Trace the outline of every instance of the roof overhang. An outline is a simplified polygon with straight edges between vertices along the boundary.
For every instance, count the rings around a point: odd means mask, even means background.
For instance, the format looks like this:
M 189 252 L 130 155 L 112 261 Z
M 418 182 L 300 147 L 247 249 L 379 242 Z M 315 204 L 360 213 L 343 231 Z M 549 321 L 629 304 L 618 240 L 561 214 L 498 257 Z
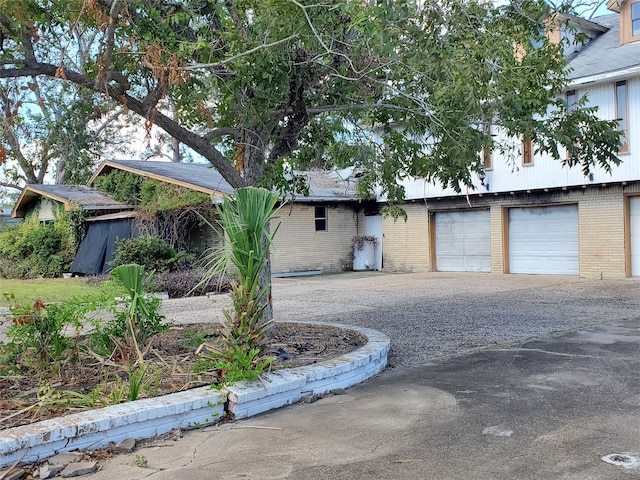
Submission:
M 590 84 L 606 83 L 616 81 L 635 76 L 640 75 L 640 65 L 636 65 L 636 66 L 589 76 L 574 79 L 569 81 L 568 89 L 574 87 L 578 87 Z
M 619 13 L 620 13 L 621 6 L 624 1 L 625 0 L 609 0 L 606 5 L 608 9 L 614 12 Z
M 68 199 L 62 197 L 43 190 L 39 189 L 37 185 L 26 185 L 23 189 L 11 212 L 11 218 L 24 218 L 28 207 L 40 197 L 46 197 L 58 201 L 64 205 L 65 210 L 69 210 L 71 203 Z

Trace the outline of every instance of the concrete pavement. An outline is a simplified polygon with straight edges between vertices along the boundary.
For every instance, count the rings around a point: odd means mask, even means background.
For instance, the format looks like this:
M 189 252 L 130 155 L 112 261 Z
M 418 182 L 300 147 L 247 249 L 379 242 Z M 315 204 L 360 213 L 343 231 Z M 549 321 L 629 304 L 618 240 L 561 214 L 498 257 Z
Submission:
M 615 453 L 640 458 L 640 399 L 639 368 L 640 320 L 631 320 L 535 340 L 512 348 L 479 352 L 419 367 L 392 369 L 342 395 L 331 396 L 312 404 L 300 404 L 237 423 L 187 432 L 182 439 L 157 441 L 129 455 L 119 456 L 103 463 L 103 470 L 91 477 L 95 479 L 127 478 L 174 479 L 480 479 L 627 479 L 640 477 L 640 469 L 629 469 L 604 462 L 600 457 Z M 146 468 L 135 466 L 135 457 L 146 459 Z
M 601 458 L 612 453 L 624 465 L 631 465 L 635 457 L 640 458 L 640 312 L 637 308 L 640 284 L 633 281 L 586 281 L 569 277 L 422 274 L 416 275 L 335 276 L 313 279 L 279 279 L 275 285 L 276 314 L 331 318 L 347 323 L 350 316 L 357 323 L 375 322 L 395 311 L 394 320 L 380 326 L 392 338 L 405 334 L 400 344 L 413 351 L 429 336 L 441 337 L 443 342 L 466 342 L 469 338 L 488 339 L 484 344 L 466 346 L 450 355 L 423 357 L 410 366 L 396 343 L 397 366 L 341 395 L 330 396 L 312 404 L 300 404 L 232 424 L 185 432 L 181 439 L 160 439 L 129 454 L 102 461 L 102 470 L 90 477 L 94 479 L 345 479 L 595 479 L 610 480 L 640 478 L 640 469 L 608 464 Z M 456 323 L 441 323 L 438 318 L 461 310 Z M 422 305 L 423 328 L 417 332 L 415 309 Z M 535 338 L 510 344 L 504 339 L 535 336 L 541 329 L 545 331 Z M 452 340 L 447 338 L 446 327 L 457 324 Z M 434 321 L 443 331 L 429 332 Z M 553 328 L 553 316 L 564 331 Z M 286 314 L 285 301 L 295 303 Z

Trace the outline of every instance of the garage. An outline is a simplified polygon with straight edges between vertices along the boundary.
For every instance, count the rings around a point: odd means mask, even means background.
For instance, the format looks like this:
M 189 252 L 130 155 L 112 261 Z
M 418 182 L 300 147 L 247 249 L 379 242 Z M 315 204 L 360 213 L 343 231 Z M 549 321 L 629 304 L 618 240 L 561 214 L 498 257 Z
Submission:
M 509 273 L 540 274 L 554 274 L 579 275 L 578 228 L 578 205 L 565 205 L 563 206 L 519 208 L 510 208 L 508 214 Z
M 629 200 L 629 223 L 631 266 L 631 276 L 640 276 L 640 197 L 631 197 Z
M 460 212 L 435 212 L 435 250 L 436 270 L 454 272 L 491 272 L 490 214 L 489 210 L 475 210 Z

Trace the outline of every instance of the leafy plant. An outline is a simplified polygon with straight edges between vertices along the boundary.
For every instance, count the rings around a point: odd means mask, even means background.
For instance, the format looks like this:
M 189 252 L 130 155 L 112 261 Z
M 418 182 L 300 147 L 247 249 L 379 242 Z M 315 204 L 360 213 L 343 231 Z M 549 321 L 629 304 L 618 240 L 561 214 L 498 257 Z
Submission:
M 81 318 L 84 311 L 72 302 L 57 305 L 53 304 L 46 305 L 39 299 L 32 306 L 27 308 L 13 304 L 10 308 L 13 323 L 7 332 L 9 342 L 3 349 L 4 353 L 10 355 L 4 360 L 12 360 L 15 365 L 28 369 L 50 368 L 54 364 L 69 357 L 76 344 L 73 338 L 65 334 L 65 330 L 69 327 L 78 330 L 82 325 Z M 16 298 L 12 295 L 7 295 L 7 300 L 11 302 Z
M 0 232 L 0 276 L 11 278 L 30 278 L 38 276 L 49 277 L 59 277 L 62 272 L 67 270 L 74 256 L 82 234 L 81 229 L 83 215 L 75 208 L 66 212 L 60 208 L 55 222 L 50 222 L 45 224 L 39 223 L 37 217 L 33 215 L 20 225 Z
M 259 349 L 245 350 L 237 346 L 235 348 L 220 352 L 211 351 L 205 354 L 201 353 L 199 361 L 194 369 L 199 371 L 214 369 L 219 372 L 222 382 L 230 384 L 245 380 L 252 381 L 256 379 L 270 367 L 275 358 L 271 357 L 261 358 Z
M 103 326 L 99 326 L 94 336 L 94 342 L 99 347 L 112 346 L 118 349 L 124 363 L 129 363 L 130 357 L 135 354 L 137 359 L 135 363 L 142 365 L 144 354 L 143 349 L 149 339 L 154 335 L 167 329 L 169 325 L 163 322 L 164 317 L 158 313 L 160 305 L 160 300 L 156 298 L 149 298 L 145 295 L 153 273 L 146 276 L 144 266 L 132 264 L 118 266 L 110 273 L 123 286 L 128 297 L 125 302 L 124 309 L 113 309 L 114 319 Z
M 150 236 L 144 235 L 138 237 L 121 239 L 117 241 L 117 245 L 111 265 L 115 267 L 122 265 L 135 263 L 141 265 L 150 270 L 161 272 L 172 270 L 176 265 L 178 261 L 186 255 L 185 253 L 177 254 L 175 250 L 164 240 L 158 236 Z
M 236 199 L 227 198 L 218 208 L 220 221 L 228 240 L 222 248 L 216 250 L 207 259 L 206 263 L 209 268 L 205 279 L 225 273 L 233 266 L 237 272 L 238 279 L 231 282 L 231 296 L 234 307 L 233 311 L 225 311 L 226 322 L 223 336 L 229 347 L 239 346 L 247 351 L 257 348 L 261 350 L 265 334 L 271 324 L 270 320 L 263 320 L 265 310 L 271 301 L 269 284 L 261 278 L 269 261 L 269 250 L 275 233 L 269 233 L 269 225 L 279 210 L 275 207 L 279 197 L 265 189 L 251 187 L 236 190 Z
M 206 349 L 216 358 L 223 362 L 233 363 L 234 360 L 243 360 L 245 367 L 255 369 L 261 364 L 255 362 L 263 350 L 266 333 L 272 324 L 272 320 L 263 318 L 271 300 L 269 283 L 262 278 L 269 261 L 269 250 L 275 233 L 269 233 L 269 225 L 279 210 L 275 207 L 279 197 L 265 189 L 250 187 L 237 190 L 235 199 L 227 198 L 218 208 L 220 222 L 229 241 L 222 248 L 215 251 L 207 258 L 209 269 L 204 281 L 214 276 L 226 273 L 231 265 L 237 270 L 238 279 L 231 282 L 231 297 L 234 309 L 224 311 L 226 321 L 222 334 L 222 347 L 217 349 L 205 345 Z

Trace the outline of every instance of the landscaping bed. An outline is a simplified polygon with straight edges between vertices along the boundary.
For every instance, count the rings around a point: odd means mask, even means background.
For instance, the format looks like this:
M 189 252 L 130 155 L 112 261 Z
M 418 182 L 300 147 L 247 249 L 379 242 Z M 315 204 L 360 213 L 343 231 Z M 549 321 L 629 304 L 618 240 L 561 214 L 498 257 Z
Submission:
M 3 375 L 0 379 L 0 430 L 31 423 L 65 414 L 124 402 L 131 399 L 131 377 L 137 376 L 137 371 L 118 363 L 117 358 L 109 360 L 96 356 L 83 354 L 81 359 L 69 359 L 61 364 L 54 375 Z M 208 323 L 174 326 L 154 337 L 147 347 L 145 366 L 145 377 L 140 379 L 137 399 L 162 395 L 222 381 L 219 371 L 198 371 L 198 357 L 194 354 L 202 342 L 215 344 L 218 338 L 220 325 Z M 267 337 L 264 355 L 275 359 L 271 365 L 270 370 L 310 365 L 351 352 L 365 343 L 365 338 L 356 332 L 331 326 L 290 323 L 277 323 Z

